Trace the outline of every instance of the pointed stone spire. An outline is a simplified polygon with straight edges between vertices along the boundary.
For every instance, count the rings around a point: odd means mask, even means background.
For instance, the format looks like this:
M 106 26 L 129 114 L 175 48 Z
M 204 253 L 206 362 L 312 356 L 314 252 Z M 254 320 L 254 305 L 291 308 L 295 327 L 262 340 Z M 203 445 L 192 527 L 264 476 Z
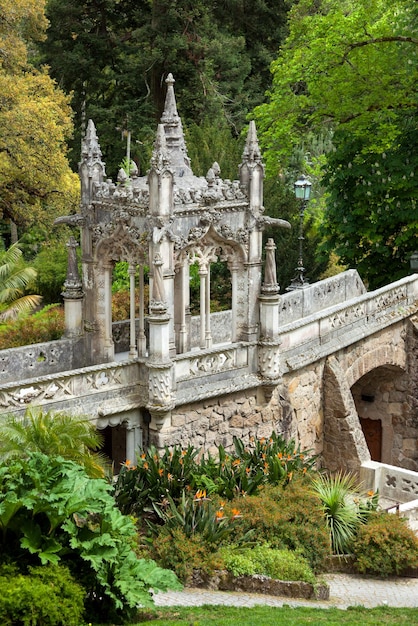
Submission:
M 252 119 L 250 123 L 247 136 L 242 158 L 243 162 L 257 163 L 261 163 L 261 154 L 259 146 L 255 123 Z
M 85 136 L 82 141 L 82 159 L 91 163 L 95 161 L 102 162 L 101 160 L 102 154 L 99 143 L 95 126 L 91 118 L 88 122 Z
M 86 206 L 91 202 L 93 195 L 93 189 L 94 183 L 101 183 L 106 176 L 105 168 L 105 164 L 102 160 L 102 154 L 97 135 L 95 126 L 91 118 L 88 122 L 86 133 L 82 143 L 82 148 L 81 161 L 79 166 L 79 170 L 81 186 L 81 194 L 82 204 Z
M 193 174 L 191 168 L 184 136 L 181 119 L 178 114 L 174 90 L 174 86 L 175 80 L 170 72 L 166 80 L 167 90 L 164 111 L 161 118 L 161 123 L 164 126 L 167 150 L 170 159 L 170 163 L 174 170 L 176 175 L 181 177 Z
M 261 153 L 258 141 L 255 123 L 252 119 L 249 126 L 247 137 L 240 166 L 240 182 L 243 188 L 247 188 L 248 195 L 252 209 L 260 210 L 262 206 L 262 183 L 264 176 L 264 166 L 261 159 Z

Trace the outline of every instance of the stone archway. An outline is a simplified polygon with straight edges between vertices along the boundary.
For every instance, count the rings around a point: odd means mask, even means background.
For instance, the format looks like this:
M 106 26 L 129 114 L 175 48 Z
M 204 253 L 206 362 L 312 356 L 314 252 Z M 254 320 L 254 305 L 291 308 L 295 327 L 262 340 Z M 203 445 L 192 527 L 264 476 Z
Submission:
M 352 394 L 372 460 L 398 466 L 402 460 L 402 447 L 401 442 L 402 434 L 405 430 L 409 412 L 409 406 L 407 401 L 408 385 L 407 375 L 401 367 L 393 365 L 382 365 L 372 370 L 360 378 L 351 388 Z

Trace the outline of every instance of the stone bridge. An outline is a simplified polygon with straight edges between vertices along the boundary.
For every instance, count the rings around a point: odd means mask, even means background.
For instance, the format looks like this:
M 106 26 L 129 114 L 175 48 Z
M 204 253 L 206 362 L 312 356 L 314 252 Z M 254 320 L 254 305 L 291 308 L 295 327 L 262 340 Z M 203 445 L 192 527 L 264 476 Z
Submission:
M 121 169 L 116 183 L 107 178 L 95 126 L 89 120 L 80 163 L 81 199 L 80 212 L 57 220 L 80 230 L 81 278 L 78 270 L 76 236 L 68 241 L 68 272 L 64 286 L 65 334 L 63 340 L 0 352 L 0 416 L 10 413 L 23 414 L 29 405 L 40 405 L 46 410 L 86 414 L 105 434 L 105 451 L 118 463 L 133 457 L 138 446 L 192 443 L 211 451 L 219 444 L 229 447 L 235 434 L 247 443 L 251 437 L 269 437 L 273 429 L 319 455 L 324 468 L 358 470 L 362 462 L 371 460 L 418 471 L 417 342 L 418 275 L 411 276 L 369 294 L 354 269 L 281 295 L 276 276 L 275 244 L 272 238 L 263 244 L 264 228 L 288 228 L 287 222 L 264 215 L 263 198 L 264 170 L 254 122 L 250 123 L 237 181 L 223 180 L 216 161 L 203 178 L 193 175 L 174 94 L 174 78 L 168 75 L 165 107 L 157 132 L 148 174 L 141 177 L 134 164 L 129 175 Z M 112 322 L 112 280 L 114 265 L 123 262 L 128 276 L 130 316 L 125 325 Z M 211 275 L 214 264 L 223 264 L 224 275 L 230 275 L 230 310 L 211 314 Z M 192 265 L 199 284 L 198 303 L 193 302 L 190 286 Z M 199 315 L 191 314 L 193 303 Z
M 213 345 L 206 349 L 195 348 L 171 358 L 170 408 L 158 413 L 150 412 L 150 372 L 153 368 L 146 357 L 129 358 L 129 352 L 117 352 L 114 361 L 85 367 L 73 367 L 79 357 L 79 341 L 68 339 L 0 352 L 0 415 L 10 413 L 22 414 L 30 404 L 41 405 L 48 410 L 85 414 L 108 433 L 109 451 L 117 461 L 134 456 L 134 449 L 151 441 L 159 445 L 192 443 L 210 450 L 216 445 L 230 446 L 235 434 L 247 442 L 252 437 L 268 437 L 274 429 L 319 454 L 325 467 L 358 470 L 361 463 L 371 459 L 413 470 L 418 470 L 417 358 L 418 276 L 412 276 L 368 294 L 356 272 L 350 271 L 281 296 L 277 308 L 277 334 L 271 342 L 230 342 L 224 331 L 230 326 L 232 311 L 213 314 Z M 123 351 L 120 327 L 114 330 Z M 266 364 L 273 377 L 266 378 Z M 197 330 L 200 322 L 197 317 L 194 321 Z

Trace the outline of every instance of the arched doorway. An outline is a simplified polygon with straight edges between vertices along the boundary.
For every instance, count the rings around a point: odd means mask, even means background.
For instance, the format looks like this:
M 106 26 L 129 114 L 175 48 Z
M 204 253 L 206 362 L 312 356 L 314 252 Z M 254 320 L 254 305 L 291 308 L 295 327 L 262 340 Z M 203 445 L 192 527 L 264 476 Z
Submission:
M 407 386 L 405 373 L 399 366 L 388 365 L 378 367 L 364 375 L 352 386 L 351 390 L 363 432 L 372 460 L 394 465 L 400 465 L 400 453 L 397 449 L 397 441 L 403 437 L 396 437 L 403 434 L 408 412 L 407 395 Z

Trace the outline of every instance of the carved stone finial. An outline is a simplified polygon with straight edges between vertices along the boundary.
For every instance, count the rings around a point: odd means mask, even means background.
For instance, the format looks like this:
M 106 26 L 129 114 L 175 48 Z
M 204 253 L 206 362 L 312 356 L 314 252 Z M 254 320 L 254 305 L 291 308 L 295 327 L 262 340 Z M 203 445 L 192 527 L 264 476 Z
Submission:
M 175 81 L 172 74 L 170 72 L 166 80 L 167 90 L 165 102 L 164 111 L 161 118 L 161 123 L 178 123 L 180 120 L 177 110 L 177 108 L 174 90 L 174 85 Z
M 261 152 L 259 147 L 257 134 L 254 120 L 251 120 L 249 126 L 247 137 L 244 149 L 242 158 L 243 162 L 260 163 L 261 161 Z
M 85 160 L 96 160 L 101 161 L 102 154 L 99 143 L 95 126 L 92 120 L 90 118 L 87 125 L 86 134 L 82 141 L 82 158 Z
M 277 282 L 276 266 L 275 255 L 276 246 L 273 239 L 269 238 L 265 246 L 266 255 L 265 259 L 265 263 L 264 280 L 262 287 L 262 293 L 275 294 L 279 293 L 279 286 Z

